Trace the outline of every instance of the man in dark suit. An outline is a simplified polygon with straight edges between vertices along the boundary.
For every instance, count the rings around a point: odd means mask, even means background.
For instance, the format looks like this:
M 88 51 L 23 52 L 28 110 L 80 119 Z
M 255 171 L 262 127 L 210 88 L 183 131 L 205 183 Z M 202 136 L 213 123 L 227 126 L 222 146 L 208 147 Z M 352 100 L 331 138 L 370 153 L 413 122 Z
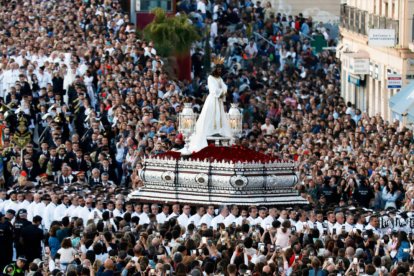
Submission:
M 59 177 L 57 181 L 57 184 L 62 186 L 67 185 L 69 185 L 77 181 L 76 176 L 72 175 L 72 169 L 68 166 L 64 165 L 62 169 L 62 173 Z
M 86 161 L 84 160 L 82 150 L 78 150 L 76 153 L 76 158 L 69 163 L 69 164 L 73 170 L 74 171 L 87 171 L 88 169 L 88 167 Z
M 30 157 L 31 156 L 25 156 L 23 169 L 27 174 L 27 180 L 33 182 L 37 181 L 36 178 L 40 173 L 40 169 L 36 166 L 35 165 L 33 161 Z
M 20 93 L 22 97 L 25 96 L 32 96 L 32 90 L 24 74 L 20 74 L 19 76 L 20 86 L 21 86 Z
M 92 175 L 89 181 L 90 186 L 93 187 L 97 185 L 101 185 L 100 170 L 96 168 L 95 167 L 92 171 Z
M 51 146 L 49 150 L 50 157 L 49 158 L 49 164 L 51 165 L 52 171 L 52 172 L 56 172 L 60 170 L 62 165 L 62 161 L 58 158 L 57 151 L 57 150 L 55 146 Z
M 114 181 L 116 181 L 117 177 L 116 178 L 115 166 L 111 165 L 108 158 L 104 158 L 106 159 L 103 159 L 99 168 L 100 172 L 103 173 L 107 173 L 109 177 L 109 180 Z

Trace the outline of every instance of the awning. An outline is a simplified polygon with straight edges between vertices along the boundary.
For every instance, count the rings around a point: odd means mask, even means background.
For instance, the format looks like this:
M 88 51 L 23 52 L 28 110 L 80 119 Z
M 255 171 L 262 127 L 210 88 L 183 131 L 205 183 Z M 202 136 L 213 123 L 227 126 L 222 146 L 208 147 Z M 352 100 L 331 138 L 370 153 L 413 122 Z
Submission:
M 414 107 L 414 80 L 407 85 L 402 88 L 398 93 L 391 97 L 389 101 L 389 105 L 392 111 L 397 114 L 403 114 L 407 112 Z M 414 111 L 413 109 L 413 113 L 414 115 Z
M 413 104 L 407 112 L 407 122 L 414 122 L 414 106 Z

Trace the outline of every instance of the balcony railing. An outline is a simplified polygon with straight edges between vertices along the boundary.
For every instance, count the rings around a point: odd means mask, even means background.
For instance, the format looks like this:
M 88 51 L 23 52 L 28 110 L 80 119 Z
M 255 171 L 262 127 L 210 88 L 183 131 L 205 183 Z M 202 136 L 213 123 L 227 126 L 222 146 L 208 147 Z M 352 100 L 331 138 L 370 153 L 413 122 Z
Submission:
M 345 4 L 341 4 L 340 15 L 341 18 L 340 23 L 341 27 L 351 31 L 357 33 L 364 35 L 368 35 L 369 29 L 394 29 L 396 34 L 396 41 L 398 45 L 399 31 L 399 20 L 396 20 L 372 14 L 368 14 L 368 12 L 349 6 Z

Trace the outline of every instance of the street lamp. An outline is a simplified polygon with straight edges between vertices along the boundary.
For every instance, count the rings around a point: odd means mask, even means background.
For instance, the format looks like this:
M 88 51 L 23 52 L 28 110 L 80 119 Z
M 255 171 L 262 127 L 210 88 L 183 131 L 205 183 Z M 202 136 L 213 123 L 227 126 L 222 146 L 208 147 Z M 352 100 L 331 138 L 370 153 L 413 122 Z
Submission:
M 241 136 L 242 130 L 242 115 L 238 107 L 238 103 L 231 103 L 231 105 L 230 109 L 228 113 L 228 119 L 232 133 L 232 135 L 235 139 L 237 136 L 237 138 Z
M 192 103 L 184 103 L 184 107 L 182 111 L 179 115 L 179 126 L 178 131 L 184 135 L 184 142 L 185 140 L 184 150 L 182 151 L 182 155 L 190 155 L 191 153 L 188 148 L 189 148 L 189 138 L 193 132 L 194 132 L 198 114 L 194 113 L 192 107 Z

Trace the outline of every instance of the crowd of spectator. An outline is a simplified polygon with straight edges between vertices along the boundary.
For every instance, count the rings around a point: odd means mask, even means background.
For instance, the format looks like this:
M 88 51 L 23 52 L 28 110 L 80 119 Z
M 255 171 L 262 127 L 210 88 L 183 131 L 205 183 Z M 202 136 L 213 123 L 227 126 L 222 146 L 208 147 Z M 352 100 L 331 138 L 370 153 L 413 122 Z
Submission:
M 143 157 L 183 148 L 183 136 L 177 130 L 177 119 L 184 102 L 191 102 L 195 111 L 200 112 L 207 92 L 203 41 L 197 43 L 192 51 L 192 81 L 181 82 L 167 73 L 165 59 L 157 55 L 156 45 L 140 36 L 117 0 L 79 0 L 67 1 L 13 0 L 0 2 L 0 105 L 3 188 L 0 193 L 0 274 L 19 275 L 327 275 L 412 275 L 414 270 L 412 241 L 414 194 L 413 181 L 413 132 L 396 122 L 387 122 L 380 115 L 370 116 L 342 98 L 340 91 L 340 65 L 333 51 L 316 51 L 312 44 L 313 36 L 323 36 L 328 45 L 336 45 L 327 28 L 309 18 L 279 14 L 269 3 L 242 1 L 182 1 L 177 4 L 179 11 L 186 13 L 202 34 L 207 30 L 212 53 L 226 58 L 224 78 L 229 88 L 227 103 L 238 102 L 243 115 L 243 133 L 237 144 L 285 160 L 298 162 L 299 181 L 295 188 L 311 204 L 292 208 L 252 206 L 199 206 L 159 203 L 156 198 L 150 203 L 129 201 L 127 194 L 143 185 L 140 175 Z

